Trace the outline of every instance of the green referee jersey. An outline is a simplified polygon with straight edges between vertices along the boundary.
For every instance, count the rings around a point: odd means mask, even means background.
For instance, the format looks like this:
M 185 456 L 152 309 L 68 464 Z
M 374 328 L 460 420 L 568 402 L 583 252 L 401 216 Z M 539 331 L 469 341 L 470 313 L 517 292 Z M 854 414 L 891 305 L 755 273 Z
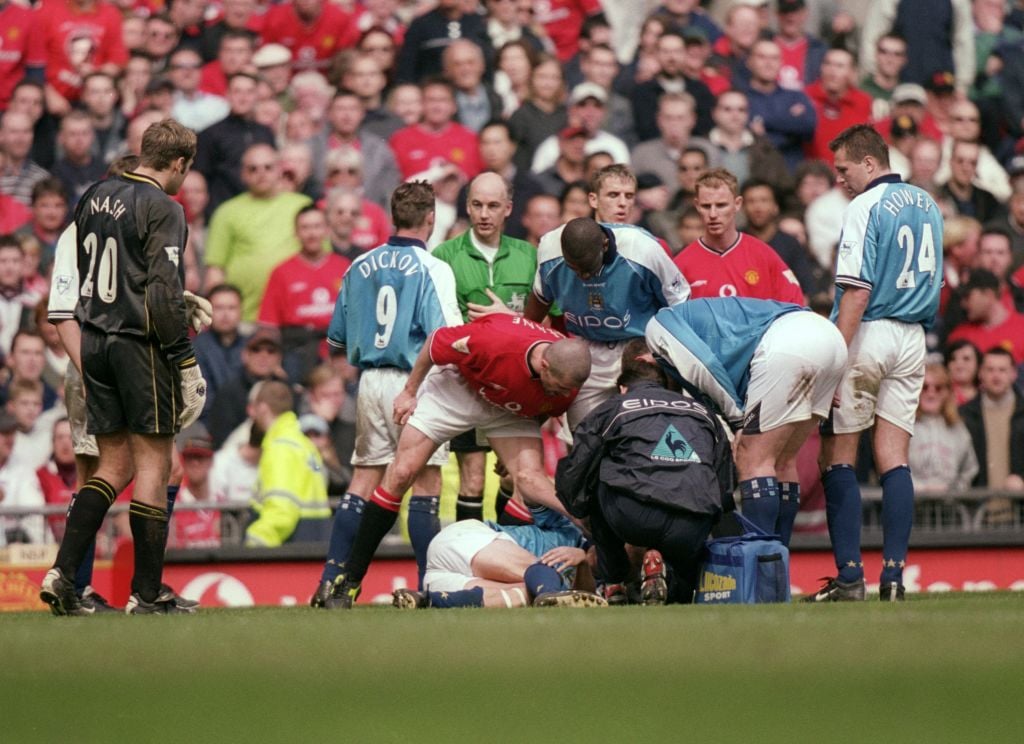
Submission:
M 466 232 L 439 245 L 433 251 L 433 256 L 450 265 L 455 276 L 457 298 L 464 320 L 468 321 L 467 303 L 471 302 L 486 305 L 491 302 L 484 290 L 489 288 L 511 309 L 519 313 L 523 312 L 528 294 L 531 291 L 537 267 L 537 251 L 531 244 L 502 234 L 498 252 L 492 264 L 474 247 L 468 230 Z

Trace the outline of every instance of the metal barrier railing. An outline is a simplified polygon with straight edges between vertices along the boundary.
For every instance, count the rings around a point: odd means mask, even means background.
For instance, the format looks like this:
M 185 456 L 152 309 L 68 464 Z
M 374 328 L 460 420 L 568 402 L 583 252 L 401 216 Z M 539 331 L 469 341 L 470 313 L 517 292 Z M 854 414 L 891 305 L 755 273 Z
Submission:
M 976 489 L 962 491 L 941 493 L 931 492 L 917 493 L 915 500 L 915 518 L 912 546 L 1024 545 L 1024 493 Z M 177 547 L 173 551 L 176 557 L 185 558 L 191 552 L 209 555 L 223 551 L 236 555 L 244 554 L 245 529 L 251 517 L 249 506 L 239 504 L 192 504 L 176 504 L 175 513 L 195 511 L 219 511 L 220 545 L 193 549 Z M 869 548 L 881 543 L 882 525 L 881 488 L 863 488 L 862 544 Z M 118 516 L 127 512 L 128 504 L 114 504 L 104 522 L 98 541 L 98 558 L 110 558 L 118 536 Z M 0 505 L 0 524 L 6 525 L 8 518 L 63 516 L 67 506 L 17 507 Z M 397 526 L 385 537 L 381 547 L 381 554 L 405 553 L 407 544 Z M 797 535 L 792 539 L 794 549 L 817 549 L 829 547 L 827 535 Z M 280 553 L 323 556 L 326 544 L 286 550 Z M 332 509 L 340 499 L 331 498 Z

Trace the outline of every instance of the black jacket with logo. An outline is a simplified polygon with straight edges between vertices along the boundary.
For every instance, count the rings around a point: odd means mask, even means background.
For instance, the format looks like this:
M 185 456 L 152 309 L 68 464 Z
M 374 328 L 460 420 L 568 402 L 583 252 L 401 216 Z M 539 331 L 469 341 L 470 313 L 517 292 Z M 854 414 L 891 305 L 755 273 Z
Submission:
M 712 411 L 689 396 L 672 392 L 653 382 L 641 382 L 631 387 L 628 392 L 610 399 L 591 412 L 576 428 L 572 452 L 559 462 L 556 475 L 556 489 L 559 498 L 573 516 L 583 517 L 588 515 L 599 488 L 613 489 L 640 502 L 701 514 L 719 515 L 723 503 L 730 503 L 733 486 L 731 449 L 723 427 Z

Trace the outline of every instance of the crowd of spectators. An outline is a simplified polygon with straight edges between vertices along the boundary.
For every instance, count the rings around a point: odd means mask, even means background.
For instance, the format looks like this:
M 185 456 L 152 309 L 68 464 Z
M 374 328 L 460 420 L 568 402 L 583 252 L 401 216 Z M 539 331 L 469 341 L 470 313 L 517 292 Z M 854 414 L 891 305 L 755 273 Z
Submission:
M 484 169 L 497 171 L 514 185 L 514 205 L 506 232 L 536 245 L 541 235 L 574 217 L 592 214 L 585 183 L 594 172 L 613 161 L 630 164 L 638 178 L 631 221 L 650 230 L 673 256 L 700 235 L 701 221 L 693 205 L 695 179 L 710 168 L 727 167 L 743 185 L 742 229 L 769 243 L 797 277 L 806 303 L 823 311 L 830 307 L 834 258 L 846 196 L 836 185 L 827 142 L 849 125 L 870 120 L 887 139 L 896 172 L 934 195 L 946 218 L 943 306 L 928 339 L 934 357 L 921 398 L 919 432 L 912 445 L 912 468 L 922 490 L 980 487 L 1024 491 L 1024 397 L 1017 382 L 1024 360 L 1024 2 L 1003 0 L 648 0 L 618 3 L 593 0 L 69 0 L 0 0 L 0 450 L 0 505 L 66 502 L 75 481 L 61 399 L 66 356 L 44 313 L 55 244 L 85 189 L 120 155 L 138 153 L 142 132 L 153 122 L 172 116 L 200 133 L 196 161 L 179 195 L 191 231 L 184 255 L 186 288 L 211 299 L 214 324 L 194 340 L 210 393 L 200 428 L 181 437 L 186 502 L 249 503 L 260 452 L 250 439 L 250 392 L 256 381 L 278 379 L 292 385 L 301 425 L 322 454 L 332 494 L 344 493 L 353 443 L 357 376 L 343 357 L 329 356 L 323 339 L 343 275 L 353 258 L 383 242 L 389 234 L 389 194 L 402 180 L 430 180 L 439 199 L 431 247 L 466 229 L 466 182 Z M 61 522 L 8 519 L 0 540 L 59 540 Z M 192 516 L 173 540 L 206 545 L 217 531 Z

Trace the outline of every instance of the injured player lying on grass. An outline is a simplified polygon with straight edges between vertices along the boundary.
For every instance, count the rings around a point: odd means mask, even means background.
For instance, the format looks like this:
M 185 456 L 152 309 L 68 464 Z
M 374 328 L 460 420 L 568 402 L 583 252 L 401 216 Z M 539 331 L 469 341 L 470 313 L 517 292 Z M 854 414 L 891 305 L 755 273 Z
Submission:
M 402 609 L 424 608 L 557 606 L 591 607 L 606 606 L 606 600 L 594 593 L 593 578 L 588 561 L 587 541 L 580 530 L 562 515 L 543 507 L 531 508 L 535 524 L 510 526 L 476 520 L 462 520 L 446 527 L 429 544 L 422 592 L 399 588 L 393 594 L 395 606 Z

